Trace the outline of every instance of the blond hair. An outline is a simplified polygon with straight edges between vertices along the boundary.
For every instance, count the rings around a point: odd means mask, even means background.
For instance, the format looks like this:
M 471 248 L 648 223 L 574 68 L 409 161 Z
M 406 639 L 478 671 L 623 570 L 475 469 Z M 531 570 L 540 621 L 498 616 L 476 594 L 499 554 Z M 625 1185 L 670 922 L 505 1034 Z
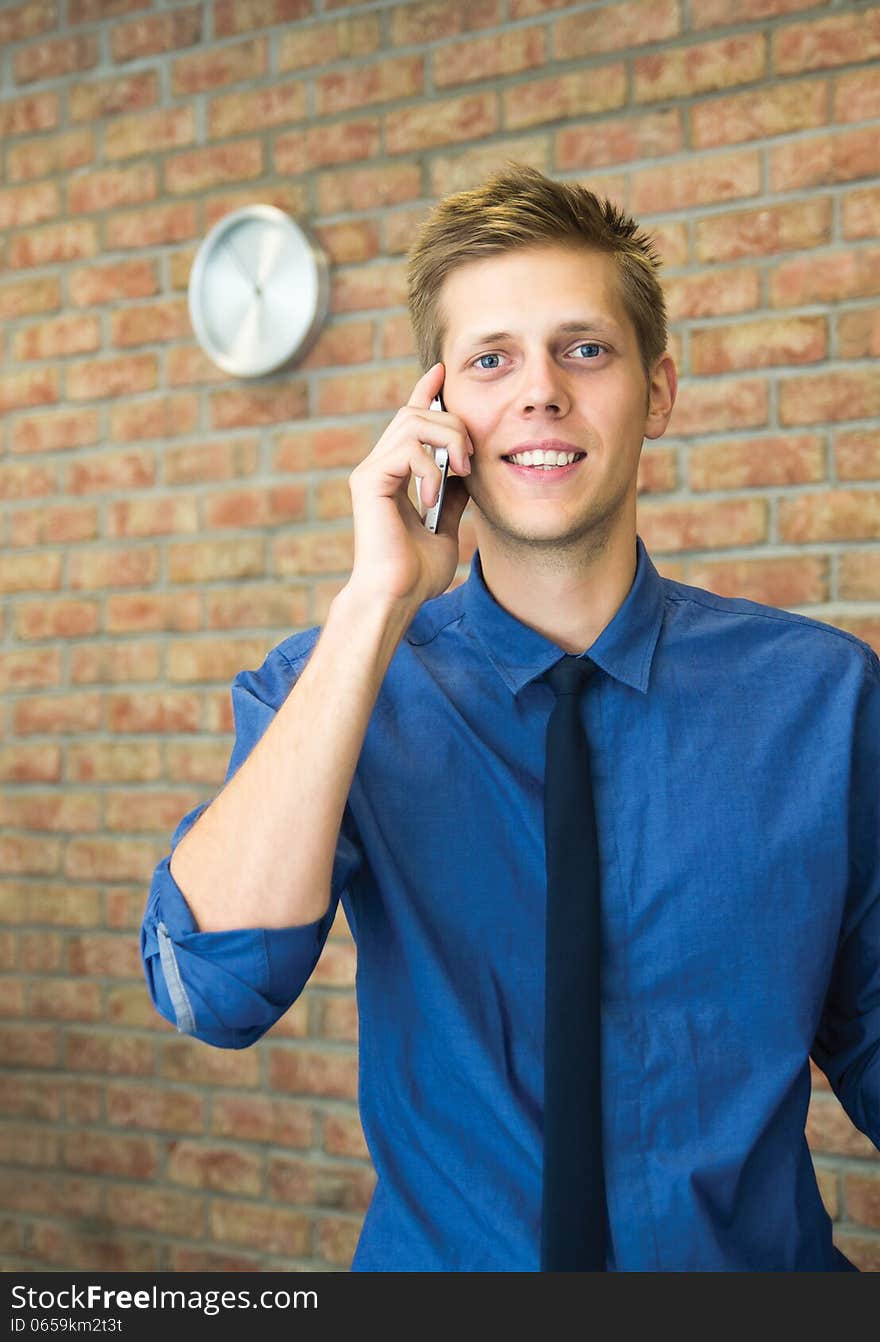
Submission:
M 576 184 L 555 181 L 534 168 L 510 159 L 481 186 L 445 196 L 433 209 L 420 228 L 407 254 L 408 307 L 419 359 L 425 371 L 440 360 L 447 331 L 439 295 L 446 277 L 460 265 L 525 246 L 557 244 L 596 250 L 615 256 L 621 302 L 635 329 L 643 367 L 650 381 L 650 366 L 667 349 L 666 304 L 658 276 L 661 263 L 652 238 L 613 203 Z

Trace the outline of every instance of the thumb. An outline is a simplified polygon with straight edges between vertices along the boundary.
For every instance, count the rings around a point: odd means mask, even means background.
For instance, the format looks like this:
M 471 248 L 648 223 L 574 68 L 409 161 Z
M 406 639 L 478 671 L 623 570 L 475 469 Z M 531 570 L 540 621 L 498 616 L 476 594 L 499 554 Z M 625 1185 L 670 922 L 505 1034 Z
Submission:
M 460 521 L 470 499 L 464 478 L 456 475 L 448 475 L 438 528 L 438 532 L 455 540 L 457 539 Z

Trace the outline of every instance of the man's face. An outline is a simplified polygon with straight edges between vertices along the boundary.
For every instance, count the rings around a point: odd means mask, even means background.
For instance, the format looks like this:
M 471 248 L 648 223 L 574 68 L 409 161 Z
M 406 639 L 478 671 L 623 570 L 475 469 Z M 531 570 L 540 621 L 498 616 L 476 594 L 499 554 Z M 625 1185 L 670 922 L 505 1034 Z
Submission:
M 618 295 L 615 258 L 593 250 L 541 244 L 459 266 L 446 280 L 440 297 L 448 328 L 443 350 L 445 408 L 463 418 L 473 442 L 472 473 L 465 478 L 465 487 L 499 541 L 569 549 L 622 513 L 628 499 L 634 512 L 637 469 L 644 437 L 659 437 L 666 427 L 675 393 L 675 369 L 668 355 L 650 385 L 642 365 L 635 331 Z M 505 455 L 548 440 L 560 440 L 586 455 L 572 468 L 560 471 L 522 470 L 504 460 Z

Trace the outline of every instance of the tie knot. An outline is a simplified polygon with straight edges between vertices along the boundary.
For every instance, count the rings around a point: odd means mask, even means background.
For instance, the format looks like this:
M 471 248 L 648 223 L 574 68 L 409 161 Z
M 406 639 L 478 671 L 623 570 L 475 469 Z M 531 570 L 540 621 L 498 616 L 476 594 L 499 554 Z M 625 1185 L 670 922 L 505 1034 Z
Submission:
M 565 654 L 545 673 L 544 678 L 549 684 L 556 696 L 578 694 L 596 669 L 596 663 L 589 658 Z

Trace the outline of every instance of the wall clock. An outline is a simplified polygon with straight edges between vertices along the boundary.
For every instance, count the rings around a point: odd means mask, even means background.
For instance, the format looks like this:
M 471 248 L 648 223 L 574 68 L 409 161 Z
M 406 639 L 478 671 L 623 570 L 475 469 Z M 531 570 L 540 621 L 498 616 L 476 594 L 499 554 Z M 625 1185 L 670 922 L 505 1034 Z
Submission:
M 275 371 L 307 352 L 323 324 L 329 307 L 329 265 L 322 248 L 304 227 L 276 206 L 255 204 L 236 210 L 219 220 L 202 241 L 191 270 L 188 289 L 190 319 L 199 344 L 215 364 L 232 375 L 254 379 Z

